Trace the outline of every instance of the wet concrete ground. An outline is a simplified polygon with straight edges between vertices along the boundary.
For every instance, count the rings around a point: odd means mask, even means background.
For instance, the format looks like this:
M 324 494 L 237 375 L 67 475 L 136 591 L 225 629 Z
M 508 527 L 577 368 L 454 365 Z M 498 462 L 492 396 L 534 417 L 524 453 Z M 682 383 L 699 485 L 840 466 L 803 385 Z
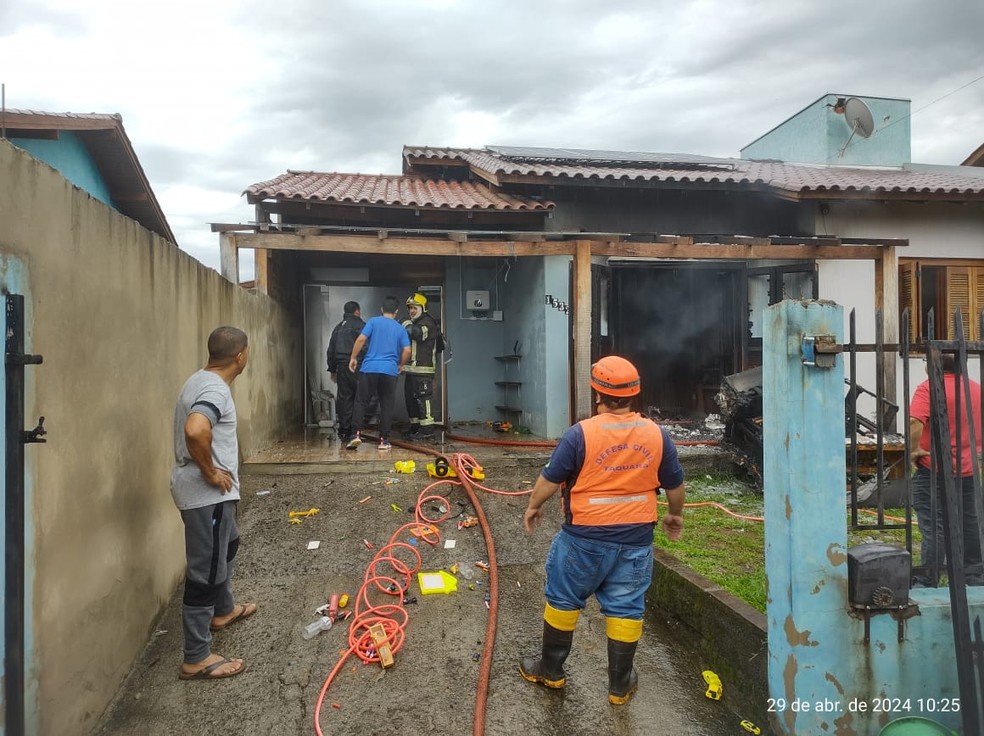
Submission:
M 239 520 L 242 538 L 234 586 L 240 601 L 257 601 L 259 613 L 214 637 L 213 651 L 247 660 L 249 670 L 238 677 L 212 682 L 184 682 L 176 679 L 181 659 L 180 586 L 119 694 L 93 732 L 100 735 L 315 734 L 314 710 L 323 682 L 349 646 L 345 621 L 307 642 L 300 632 L 331 592 L 348 593 L 354 599 L 374 552 L 364 548 L 364 537 L 379 547 L 412 515 L 391 508 L 412 509 L 421 490 L 431 482 L 421 470 L 410 477 L 388 473 L 394 461 L 412 457 L 397 448 L 385 455 L 363 446 L 358 463 L 339 464 L 333 472 L 286 475 L 287 466 L 245 466 Z M 522 681 L 516 670 L 520 656 L 538 651 L 542 624 L 543 563 L 552 535 L 559 526 L 559 503 L 550 501 L 542 528 L 529 537 L 521 528 L 525 498 L 478 493 L 495 538 L 499 569 L 499 611 L 486 714 L 486 735 L 517 734 L 665 734 L 676 736 L 747 734 L 725 701 L 705 699 L 701 663 L 687 646 L 683 628 L 649 615 L 636 659 L 641 689 L 627 706 L 608 705 L 605 623 L 593 600 L 578 623 L 565 691 L 549 691 Z M 422 596 L 415 578 L 409 589 L 419 603 L 407 606 L 409 617 L 405 641 L 389 670 L 348 658 L 327 693 L 319 721 L 324 734 L 467 734 L 473 732 L 474 700 L 488 615 L 484 600 L 490 578 L 481 573 L 470 591 L 462 578 L 457 594 Z M 439 524 L 443 539 L 455 539 L 455 549 L 420 545 L 423 571 L 489 558 L 479 527 L 457 530 L 456 519 Z M 542 463 L 542 453 L 524 461 L 500 452 L 495 461 L 486 461 L 486 485 L 501 490 L 528 489 Z M 462 488 L 446 484 L 433 490 L 446 497 L 452 514 L 473 513 Z M 288 511 L 319 507 L 321 512 L 297 525 L 288 524 Z M 311 540 L 321 541 L 319 550 L 306 549 Z M 484 450 L 468 449 L 481 460 Z M 385 602 L 378 592 L 372 602 Z

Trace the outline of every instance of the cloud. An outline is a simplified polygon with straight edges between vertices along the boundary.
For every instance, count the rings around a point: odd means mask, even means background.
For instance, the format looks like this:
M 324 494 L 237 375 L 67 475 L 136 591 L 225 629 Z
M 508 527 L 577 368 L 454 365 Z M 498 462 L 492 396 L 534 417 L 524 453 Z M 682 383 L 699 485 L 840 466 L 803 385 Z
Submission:
M 282 7 L 255 0 L 189 0 L 128 4 L 76 0 L 0 4 L 0 68 L 4 69 L 8 106 L 58 111 L 118 112 L 181 245 L 213 267 L 218 266 L 218 240 L 204 223 L 253 217 L 240 192 L 248 186 L 292 169 L 398 174 L 402 145 L 533 145 L 730 155 L 826 93 L 911 98 L 913 158 L 930 163 L 959 163 L 981 143 L 984 81 L 933 102 L 984 73 L 984 47 L 977 38 L 984 23 L 984 4 L 898 1 L 890 5 L 832 0 L 822 5 L 771 0 L 632 0 L 605 4 L 590 0 L 299 0 Z

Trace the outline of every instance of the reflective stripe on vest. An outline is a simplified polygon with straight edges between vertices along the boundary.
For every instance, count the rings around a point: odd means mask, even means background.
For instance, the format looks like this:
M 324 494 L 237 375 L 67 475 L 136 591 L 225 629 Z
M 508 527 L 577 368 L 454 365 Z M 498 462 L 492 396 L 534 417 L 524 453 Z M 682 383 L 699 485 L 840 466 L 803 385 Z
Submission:
M 570 523 L 587 526 L 604 526 L 618 524 L 653 523 L 657 518 L 656 489 L 659 485 L 658 472 L 663 452 L 663 440 L 661 431 L 655 423 L 635 413 L 623 415 L 602 414 L 580 422 L 585 442 L 584 462 L 569 495 Z

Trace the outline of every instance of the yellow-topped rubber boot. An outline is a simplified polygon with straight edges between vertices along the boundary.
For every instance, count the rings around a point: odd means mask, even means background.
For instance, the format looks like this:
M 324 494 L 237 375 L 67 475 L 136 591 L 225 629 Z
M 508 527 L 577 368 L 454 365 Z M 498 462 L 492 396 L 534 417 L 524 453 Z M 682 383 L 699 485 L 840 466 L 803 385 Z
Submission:
M 638 689 L 638 676 L 633 666 L 634 657 L 638 641 L 628 642 L 619 641 L 608 638 L 609 702 L 615 705 L 621 705 L 627 703 Z
M 523 657 L 518 669 L 522 677 L 530 682 L 537 683 L 552 689 L 559 689 L 564 687 L 566 683 L 566 677 L 563 665 L 571 650 L 573 631 L 564 631 L 555 628 L 545 621 L 541 657 Z

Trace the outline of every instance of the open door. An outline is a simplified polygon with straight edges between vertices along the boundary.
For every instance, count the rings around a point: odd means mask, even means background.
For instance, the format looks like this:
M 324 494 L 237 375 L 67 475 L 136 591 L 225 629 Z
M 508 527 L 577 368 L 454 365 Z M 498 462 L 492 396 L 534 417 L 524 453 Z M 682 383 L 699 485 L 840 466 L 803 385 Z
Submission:
M 613 352 L 613 344 L 610 321 L 611 288 L 612 280 L 611 269 L 608 265 L 591 264 L 591 308 L 592 312 L 591 341 L 591 359 L 592 363 Z
M 762 365 L 762 327 L 765 308 L 786 299 L 804 300 L 818 298 L 818 282 L 815 262 L 809 262 L 749 268 L 746 269 L 745 290 L 745 301 L 747 312 L 747 322 L 742 338 L 742 371 Z

